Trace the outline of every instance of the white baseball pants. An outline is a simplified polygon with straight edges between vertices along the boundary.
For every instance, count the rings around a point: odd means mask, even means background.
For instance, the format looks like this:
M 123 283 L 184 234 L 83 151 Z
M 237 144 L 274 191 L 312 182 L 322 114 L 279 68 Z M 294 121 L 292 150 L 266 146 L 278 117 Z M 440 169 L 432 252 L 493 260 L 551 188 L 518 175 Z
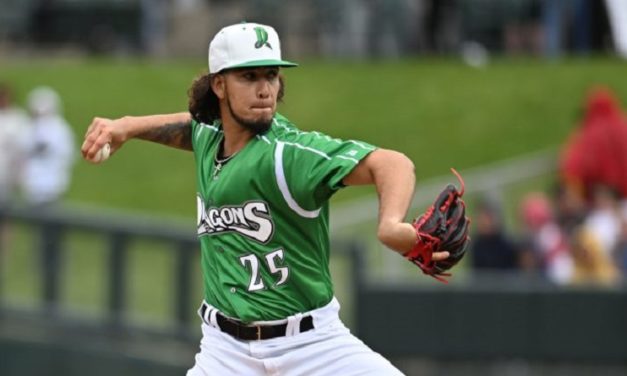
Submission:
M 231 375 L 254 376 L 348 376 L 355 375 L 394 376 L 403 374 L 379 354 L 373 351 L 357 338 L 353 336 L 340 320 L 338 314 L 340 305 L 334 297 L 328 305 L 306 313 L 291 316 L 284 320 L 269 322 L 260 322 L 256 324 L 279 324 L 287 322 L 287 336 L 257 341 L 244 341 L 236 339 L 220 330 L 216 322 L 214 313 L 203 319 L 200 351 L 195 358 L 195 365 L 187 372 L 187 376 L 227 376 Z M 299 334 L 300 318 L 309 314 L 313 317 L 314 329 Z

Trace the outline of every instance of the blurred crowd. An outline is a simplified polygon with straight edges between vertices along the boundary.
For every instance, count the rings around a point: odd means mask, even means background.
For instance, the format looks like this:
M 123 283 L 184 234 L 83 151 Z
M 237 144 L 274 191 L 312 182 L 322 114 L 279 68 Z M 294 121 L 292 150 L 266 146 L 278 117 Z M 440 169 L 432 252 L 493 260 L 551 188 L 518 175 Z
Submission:
M 75 142 L 73 132 L 63 116 L 61 99 L 57 92 L 49 87 L 35 87 L 27 96 L 27 111 L 16 105 L 11 88 L 5 84 L 0 84 L 0 207 L 21 202 L 38 207 L 48 206 L 59 200 L 69 187 L 72 167 L 76 158 Z
M 13 242 L 10 223 L 5 220 L 3 211 L 13 206 L 22 205 L 38 213 L 55 205 L 62 199 L 70 184 L 72 168 L 76 159 L 76 149 L 73 131 L 63 116 L 61 96 L 53 89 L 45 86 L 36 87 L 29 92 L 27 98 L 27 110 L 23 109 L 16 104 L 13 91 L 9 85 L 0 83 L 0 266 L 4 263 L 4 259 Z M 42 273 L 46 273 L 47 266 L 59 265 L 59 255 L 54 252 L 43 252 L 42 257 Z M 48 247 L 47 242 L 51 241 L 50 237 L 41 235 L 42 247 Z
M 561 153 L 555 187 L 551 192 L 528 192 L 517 207 L 521 230 L 515 237 L 505 231 L 502 208 L 493 198 L 485 198 L 478 203 L 475 219 L 475 232 L 470 253 L 473 267 L 478 270 L 516 270 L 543 277 L 556 284 L 563 285 L 593 284 L 611 286 L 627 278 L 627 115 L 623 112 L 615 95 L 608 88 L 597 87 L 590 90 L 584 101 L 580 123 L 575 126 Z
M 529 54 L 554 58 L 565 53 L 616 52 L 627 58 L 627 7 L 622 0 L 591 0 L 293 0 L 288 3 L 282 0 L 136 0 L 98 1 L 21 0 L 0 2 L 0 48 L 25 49 L 76 49 L 89 53 L 123 55 L 136 53 L 157 56 L 198 55 L 198 46 L 206 45 L 206 36 L 220 27 L 243 19 L 273 25 L 285 39 L 284 47 L 290 56 L 352 57 L 357 58 L 406 56 L 428 54 L 471 54 L 484 53 Z

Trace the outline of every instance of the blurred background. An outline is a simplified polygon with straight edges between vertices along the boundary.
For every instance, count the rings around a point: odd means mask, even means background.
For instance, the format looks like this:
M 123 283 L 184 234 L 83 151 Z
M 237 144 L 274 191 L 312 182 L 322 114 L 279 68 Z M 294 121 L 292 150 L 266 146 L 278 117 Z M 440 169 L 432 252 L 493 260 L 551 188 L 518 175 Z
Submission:
M 332 269 L 343 318 L 352 331 L 409 375 L 627 375 L 627 92 L 627 3 L 619 0 L 230 0 L 0 0 L 0 375 L 181 375 L 193 364 L 200 337 L 200 322 L 195 313 L 202 297 L 198 244 L 195 235 L 195 184 L 192 154 L 132 140 L 106 163 L 93 166 L 80 159 L 81 140 L 92 118 L 186 111 L 188 89 L 194 77 L 207 71 L 207 43 L 221 27 L 244 20 L 274 25 L 282 38 L 283 57 L 300 63 L 300 68 L 286 70 L 286 97 L 279 110 L 303 130 L 318 130 L 336 137 L 357 139 L 403 152 L 415 162 L 418 184 L 409 217 L 424 211 L 444 184 L 456 182 L 448 168 L 455 167 L 465 178 L 468 210 L 473 220 L 471 247 L 448 285 L 437 282 L 379 244 L 376 238 L 377 200 L 372 187 L 344 189 L 333 198 L 331 220 L 333 243 Z

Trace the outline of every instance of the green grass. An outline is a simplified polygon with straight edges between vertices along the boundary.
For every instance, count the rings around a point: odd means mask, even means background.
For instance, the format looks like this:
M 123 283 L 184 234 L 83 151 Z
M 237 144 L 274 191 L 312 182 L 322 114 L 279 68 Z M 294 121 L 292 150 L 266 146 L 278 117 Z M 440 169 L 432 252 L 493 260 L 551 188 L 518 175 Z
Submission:
M 41 288 L 41 280 L 39 271 L 40 259 L 37 254 L 33 251 L 36 246 L 36 239 L 30 227 L 7 223 L 3 229 L 3 248 L 0 257 L 0 272 L 2 276 L 1 282 L 3 298 L 12 301 L 16 304 L 26 306 L 30 306 L 38 304 Z
M 498 60 L 484 69 L 470 68 L 454 60 L 410 60 L 398 62 L 329 62 L 303 61 L 299 68 L 286 70 L 287 94 L 280 110 L 302 129 L 322 131 L 337 137 L 358 139 L 404 152 L 415 161 L 419 179 L 444 174 L 451 165 L 461 169 L 562 143 L 574 124 L 587 88 L 594 84 L 605 84 L 615 89 L 622 100 L 627 102 L 627 77 L 624 73 L 625 63 L 620 60 L 598 58 L 581 60 L 567 60 L 560 63 L 531 60 Z M 205 70 L 204 61 L 152 62 L 140 60 L 105 60 L 37 61 L 0 62 L 0 81 L 10 82 L 16 87 L 19 101 L 23 103 L 28 90 L 39 84 L 51 85 L 59 91 L 65 101 L 65 115 L 75 130 L 78 146 L 93 116 L 114 117 L 186 110 L 186 91 L 194 76 Z M 119 208 L 188 217 L 194 213 L 195 197 L 193 158 L 191 154 L 134 140 L 104 165 L 94 166 L 78 160 L 67 199 Z M 348 190 L 337 196 L 340 200 L 372 190 L 359 188 Z

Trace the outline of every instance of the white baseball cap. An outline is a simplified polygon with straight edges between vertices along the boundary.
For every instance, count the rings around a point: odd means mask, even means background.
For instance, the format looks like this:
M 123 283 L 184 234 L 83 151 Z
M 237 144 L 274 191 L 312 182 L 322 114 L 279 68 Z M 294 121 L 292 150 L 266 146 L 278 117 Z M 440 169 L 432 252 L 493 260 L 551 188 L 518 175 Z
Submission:
M 280 41 L 277 32 L 270 26 L 253 23 L 241 23 L 225 27 L 218 32 L 209 45 L 208 62 L 209 60 L 209 73 L 217 73 L 225 69 L 250 67 L 271 66 L 276 66 L 293 67 L 298 65 L 281 59 Z

